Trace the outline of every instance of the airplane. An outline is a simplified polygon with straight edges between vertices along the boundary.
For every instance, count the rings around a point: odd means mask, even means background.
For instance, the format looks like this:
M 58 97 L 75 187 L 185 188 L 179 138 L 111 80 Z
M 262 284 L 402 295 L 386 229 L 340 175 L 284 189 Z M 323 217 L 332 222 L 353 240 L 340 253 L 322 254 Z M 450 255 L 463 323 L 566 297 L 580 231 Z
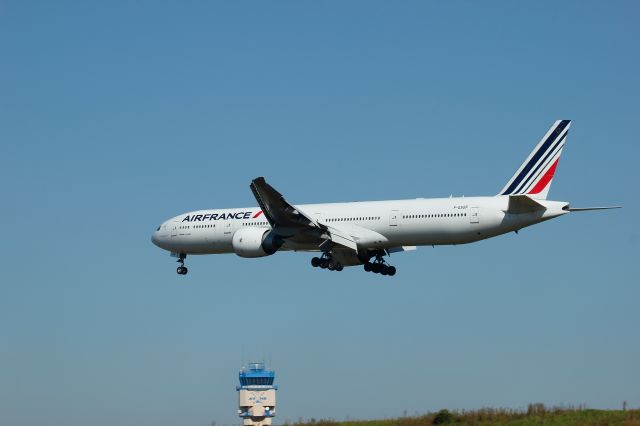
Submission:
M 295 251 L 314 252 L 320 254 L 311 259 L 311 266 L 334 271 L 342 271 L 344 267 L 362 265 L 365 271 L 392 276 L 398 271 L 384 258 L 394 253 L 415 250 L 417 246 L 455 245 L 471 243 L 511 232 L 573 212 L 619 208 L 622 206 L 571 208 L 569 202 L 546 200 L 570 128 L 571 120 L 557 120 L 497 195 L 478 197 L 461 197 L 292 205 L 262 177 L 251 180 L 250 187 L 259 207 L 197 210 L 178 215 L 162 223 L 152 235 L 152 242 L 178 259 L 177 274 L 186 275 L 188 271 L 184 264 L 187 255 L 232 253 L 245 258 L 255 258 L 272 255 L 279 251 Z

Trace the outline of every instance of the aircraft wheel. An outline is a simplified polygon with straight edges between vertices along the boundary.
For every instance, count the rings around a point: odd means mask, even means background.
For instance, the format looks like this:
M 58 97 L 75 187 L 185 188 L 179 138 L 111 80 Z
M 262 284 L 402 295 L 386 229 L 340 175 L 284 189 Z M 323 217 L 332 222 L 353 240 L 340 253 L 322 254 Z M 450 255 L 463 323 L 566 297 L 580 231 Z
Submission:
M 373 263 L 375 264 L 372 264 L 371 271 L 375 273 L 380 273 L 382 265 L 377 263 Z
M 342 271 L 344 268 L 344 266 L 340 263 L 336 263 L 335 268 L 336 271 Z
M 388 275 L 389 271 L 388 272 L 388 267 L 385 265 L 381 265 L 380 270 L 380 274 L 383 275 Z
M 320 260 L 320 265 L 319 265 L 322 269 L 326 269 L 328 267 L 328 263 L 327 260 L 323 259 Z
M 367 272 L 371 272 L 372 270 L 372 264 L 370 262 L 366 262 L 364 265 L 364 270 Z
M 334 271 L 335 269 L 335 263 L 333 261 L 329 261 L 327 267 L 330 271 Z
M 187 268 L 183 266 L 179 266 L 177 269 L 177 273 L 180 275 L 186 275 L 188 271 L 188 269 Z
M 319 267 L 321 263 L 321 259 L 317 257 L 313 257 L 311 260 L 311 265 L 314 267 Z
M 387 272 L 389 276 L 393 276 L 395 275 L 397 271 L 395 267 L 393 266 L 389 266 Z

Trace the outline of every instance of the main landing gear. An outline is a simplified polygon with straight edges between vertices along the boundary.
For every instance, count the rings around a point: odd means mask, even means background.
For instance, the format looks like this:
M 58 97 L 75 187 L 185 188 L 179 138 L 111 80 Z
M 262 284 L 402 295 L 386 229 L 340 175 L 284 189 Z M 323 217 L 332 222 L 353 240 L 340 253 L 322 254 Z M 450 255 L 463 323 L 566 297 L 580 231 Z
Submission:
M 320 257 L 313 257 L 310 264 L 314 267 L 319 267 L 323 269 L 327 269 L 331 271 L 342 271 L 344 267 L 341 263 L 335 260 L 330 254 L 325 253 Z
M 186 257 L 186 254 L 182 253 L 179 254 L 179 259 L 176 261 L 181 264 L 179 265 L 181 266 L 177 267 L 177 273 L 180 275 L 186 275 L 188 271 L 187 267 L 184 266 L 184 262 Z
M 397 272 L 395 267 L 388 264 L 384 259 L 382 254 L 377 253 L 373 262 L 369 261 L 364 264 L 364 270 L 368 272 L 378 273 L 382 275 L 394 276 Z

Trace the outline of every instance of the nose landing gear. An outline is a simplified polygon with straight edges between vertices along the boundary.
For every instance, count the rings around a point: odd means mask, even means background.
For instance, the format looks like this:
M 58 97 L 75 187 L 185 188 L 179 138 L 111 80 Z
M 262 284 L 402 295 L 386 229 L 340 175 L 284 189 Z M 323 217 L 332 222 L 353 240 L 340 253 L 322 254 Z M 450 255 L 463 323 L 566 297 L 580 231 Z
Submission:
M 188 271 L 187 267 L 184 266 L 184 262 L 186 257 L 186 254 L 182 253 L 180 253 L 177 262 L 181 264 L 177 268 L 177 274 L 182 275 L 186 275 Z
M 323 269 L 327 269 L 333 271 L 341 271 L 345 268 L 341 263 L 337 261 L 328 253 L 324 253 L 321 257 L 313 257 L 310 264 L 314 267 L 319 267 Z

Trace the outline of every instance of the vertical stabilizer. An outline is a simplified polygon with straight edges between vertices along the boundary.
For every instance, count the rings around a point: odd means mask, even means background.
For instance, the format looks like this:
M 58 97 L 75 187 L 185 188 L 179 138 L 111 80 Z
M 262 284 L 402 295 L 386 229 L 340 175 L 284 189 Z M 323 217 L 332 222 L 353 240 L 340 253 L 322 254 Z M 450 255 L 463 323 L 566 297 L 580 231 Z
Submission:
M 537 199 L 546 199 L 558 164 L 559 159 L 563 149 L 570 126 L 571 120 L 558 120 L 551 127 L 513 176 L 501 191 L 499 195 L 516 195 L 525 194 Z

